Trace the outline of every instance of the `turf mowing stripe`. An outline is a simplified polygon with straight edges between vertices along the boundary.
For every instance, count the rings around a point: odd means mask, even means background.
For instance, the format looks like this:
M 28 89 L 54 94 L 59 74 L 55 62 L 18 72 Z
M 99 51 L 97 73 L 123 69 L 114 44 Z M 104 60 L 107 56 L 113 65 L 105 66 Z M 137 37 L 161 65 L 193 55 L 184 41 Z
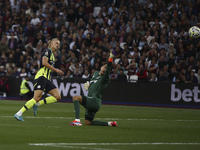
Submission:
M 107 145 L 109 146 L 112 145 L 200 145 L 200 143 L 161 143 L 163 142 L 159 143 L 159 142 L 157 143 L 29 143 L 29 145 L 36 146 L 100 146 L 105 145 L 103 146 Z
M 92 147 L 94 148 L 86 147 L 82 147 L 82 145 L 74 145 L 74 143 L 29 143 L 29 145 L 34 146 L 43 146 L 56 147 L 69 148 L 84 149 L 100 150 L 119 150 L 117 149 L 112 149 L 98 148 Z M 90 145 L 83 145 L 86 146 L 92 146 Z M 77 144 L 79 144 L 78 142 Z
M 91 148 L 87 147 L 73 146 L 52 146 L 55 147 L 59 147 L 66 148 L 70 148 L 83 149 L 90 150 L 88 149 L 95 150 L 119 150 L 117 149 L 111 149 L 97 148 Z
M 130 118 L 126 119 L 112 118 L 94 118 L 98 120 L 98 119 L 111 120 L 120 120 L 135 121 L 168 121 L 183 122 L 200 122 L 200 120 L 179 120 L 181 119 L 175 120 L 159 119 L 134 119 Z M 61 119 L 72 120 L 75 118 L 71 117 L 37 117 L 25 116 L 22 118 L 29 118 L 34 119 L 32 118 L 36 119 L 34 118 L 39 119 Z M 0 118 L 13 118 L 13 116 L 0 116 Z M 83 119 L 85 118 L 80 118 Z

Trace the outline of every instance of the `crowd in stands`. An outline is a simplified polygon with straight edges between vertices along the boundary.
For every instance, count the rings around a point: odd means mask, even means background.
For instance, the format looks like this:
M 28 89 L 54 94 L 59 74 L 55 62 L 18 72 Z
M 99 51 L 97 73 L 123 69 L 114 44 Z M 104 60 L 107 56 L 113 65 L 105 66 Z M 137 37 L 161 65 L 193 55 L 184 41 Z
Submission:
M 200 0 L 169 0 L 165 1 L 161 0 L 19 0 L 2 0 L 0 3 L 0 75 L 15 76 L 34 76 L 38 70 L 42 51 L 47 48 L 47 41 L 57 37 L 61 43 L 60 49 L 54 53 L 56 60 L 55 67 L 62 69 L 65 73 L 64 77 L 69 78 L 91 78 L 94 72 L 100 69 L 101 65 L 107 62 L 110 49 L 116 49 L 116 54 L 110 75 L 112 80 L 127 81 L 131 75 L 137 75 L 139 80 L 154 82 L 164 82 L 196 83 L 200 82 L 200 39 L 193 39 L 188 36 L 188 29 L 192 26 L 200 26 Z M 54 72 L 52 76 L 58 76 Z

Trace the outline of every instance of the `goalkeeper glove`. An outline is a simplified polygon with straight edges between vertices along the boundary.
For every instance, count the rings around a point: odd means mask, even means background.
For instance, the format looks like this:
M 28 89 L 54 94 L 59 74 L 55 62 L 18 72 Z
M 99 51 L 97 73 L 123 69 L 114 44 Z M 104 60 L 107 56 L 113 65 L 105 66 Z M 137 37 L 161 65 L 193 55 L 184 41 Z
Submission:
M 111 49 L 110 52 L 110 58 L 112 58 L 113 59 L 116 54 L 115 50 L 113 49 Z
M 86 91 L 90 88 L 89 87 L 90 84 L 88 80 L 85 84 L 84 82 L 84 87 Z

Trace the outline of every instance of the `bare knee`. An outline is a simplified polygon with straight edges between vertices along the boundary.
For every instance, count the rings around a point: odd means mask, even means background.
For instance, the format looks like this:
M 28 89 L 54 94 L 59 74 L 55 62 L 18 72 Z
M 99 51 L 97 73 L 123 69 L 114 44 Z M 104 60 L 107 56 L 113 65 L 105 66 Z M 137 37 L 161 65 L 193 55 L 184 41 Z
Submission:
M 61 99 L 61 96 L 58 90 L 59 89 L 54 89 L 50 91 L 47 93 L 51 95 L 58 101 Z
M 57 100 L 58 102 L 61 98 L 61 95 L 59 94 L 54 96 Z
M 85 125 L 91 125 L 91 122 L 93 121 L 85 120 Z
M 36 102 L 40 101 L 42 97 L 42 94 L 38 93 L 40 92 L 35 92 L 33 98 Z
M 37 95 L 32 98 L 37 102 L 40 101 L 42 96 L 39 96 Z
M 82 96 L 73 96 L 73 101 L 79 100 L 77 101 L 82 102 Z

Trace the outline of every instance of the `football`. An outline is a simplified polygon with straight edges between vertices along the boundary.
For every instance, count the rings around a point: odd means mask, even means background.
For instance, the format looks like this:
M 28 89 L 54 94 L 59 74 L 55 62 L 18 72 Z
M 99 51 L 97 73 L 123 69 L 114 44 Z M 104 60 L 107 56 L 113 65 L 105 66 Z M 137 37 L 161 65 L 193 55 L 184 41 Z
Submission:
M 193 38 L 197 38 L 200 37 L 200 28 L 196 26 L 194 26 L 190 28 L 189 31 L 189 36 Z

